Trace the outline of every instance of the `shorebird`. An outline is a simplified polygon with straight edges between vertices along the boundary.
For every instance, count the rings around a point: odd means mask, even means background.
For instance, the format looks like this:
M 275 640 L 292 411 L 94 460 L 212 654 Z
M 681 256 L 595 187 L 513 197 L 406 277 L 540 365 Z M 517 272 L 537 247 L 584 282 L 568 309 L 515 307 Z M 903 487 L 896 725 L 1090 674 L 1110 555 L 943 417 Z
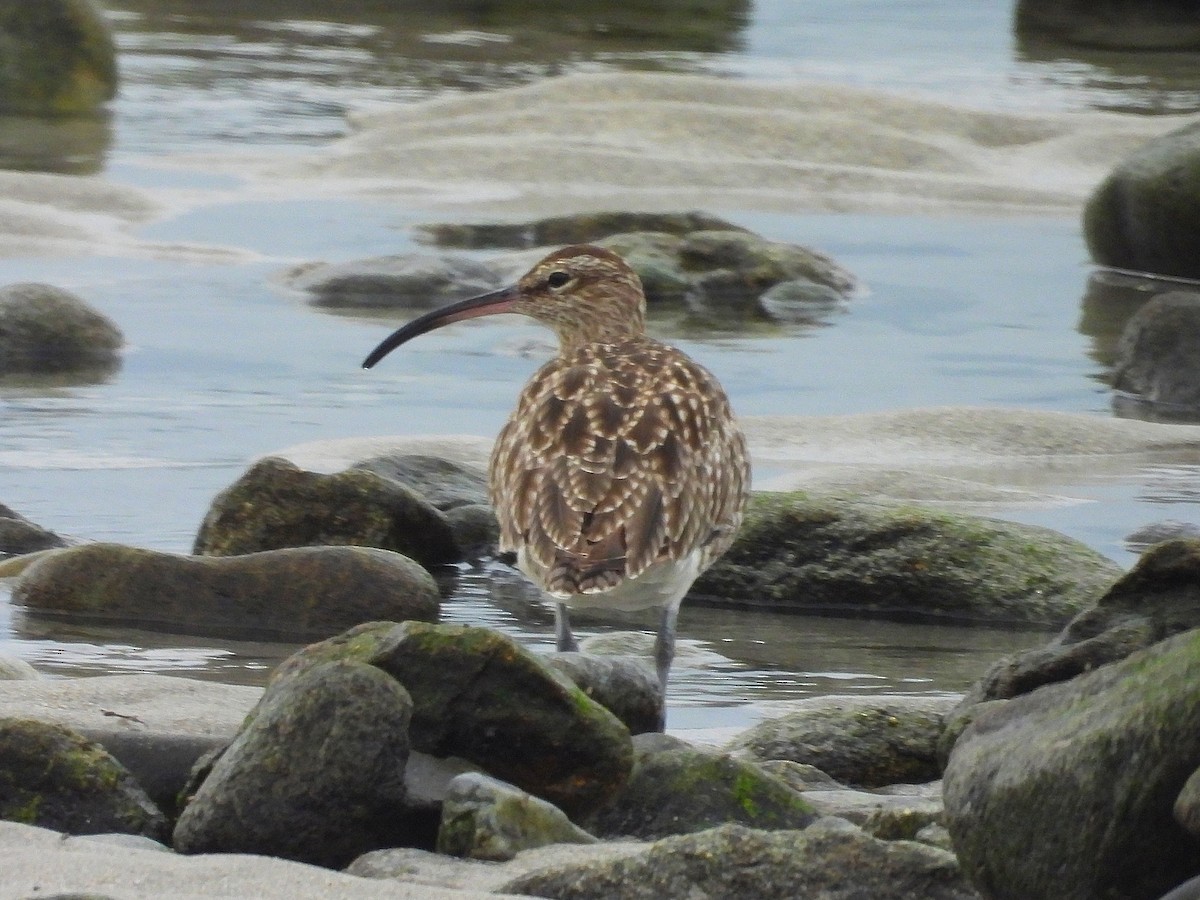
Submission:
M 674 653 L 678 608 L 694 580 L 730 546 L 742 520 L 749 490 L 750 470 L 746 445 L 725 393 L 715 377 L 681 351 L 645 335 L 645 298 L 640 278 L 619 255 L 597 246 L 574 245 L 550 253 L 512 286 L 452 304 L 416 318 L 384 339 L 362 363 L 367 369 L 411 339 L 445 325 L 470 318 L 505 312 L 524 314 L 553 329 L 559 340 L 559 353 L 536 372 L 521 391 L 516 408 L 497 436 L 489 464 L 489 493 L 500 524 L 500 551 L 516 554 L 517 567 L 555 602 L 557 650 L 578 650 L 569 622 L 569 608 L 660 609 L 661 618 L 655 643 L 655 662 L 663 698 Z

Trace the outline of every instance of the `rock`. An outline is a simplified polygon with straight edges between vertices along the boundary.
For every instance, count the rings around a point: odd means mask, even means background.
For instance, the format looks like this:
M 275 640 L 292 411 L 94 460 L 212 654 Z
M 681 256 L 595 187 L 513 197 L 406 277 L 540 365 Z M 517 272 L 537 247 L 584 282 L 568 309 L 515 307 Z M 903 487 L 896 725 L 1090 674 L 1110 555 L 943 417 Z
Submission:
M 1176 822 L 1190 835 L 1194 838 L 1200 838 L 1200 768 L 1190 775 L 1177 796 L 1173 805 L 1173 815 Z
M 1130 571 L 1114 583 L 1094 605 L 1075 616 L 1047 646 L 1026 651 L 994 663 L 965 695 L 960 708 L 965 709 L 980 702 L 1012 698 L 1048 684 L 1064 681 L 1116 661 L 1182 631 L 1200 627 L 1200 539 L 1183 539 L 1160 544 L 1147 551 Z
M 809 325 L 818 324 L 829 318 L 830 313 L 842 308 L 846 298 L 844 294 L 825 284 L 806 278 L 795 278 L 776 283 L 759 296 L 758 302 L 763 315 L 772 320 L 783 323 Z
M 640 658 L 601 656 L 584 653 L 557 653 L 547 658 L 550 666 L 570 679 L 583 690 L 585 694 L 613 713 L 634 735 L 662 730 L 665 714 L 662 694 L 655 671 Z
M 35 668 L 27 662 L 17 657 L 2 655 L 0 659 L 0 680 L 8 681 L 17 680 L 35 680 L 41 677 Z
M 351 661 L 320 663 L 269 690 L 245 728 L 222 754 L 182 812 L 174 832 L 174 847 L 184 853 L 229 852 L 266 854 L 331 867 L 342 867 L 362 852 L 403 843 L 405 837 L 403 773 L 409 749 L 407 731 L 413 703 L 402 687 L 378 668 Z
M 452 780 L 445 798 L 437 843 L 438 852 L 461 857 L 500 861 L 512 859 L 519 851 L 555 843 L 594 843 L 596 839 L 572 823 L 560 809 L 510 785 L 484 775 L 464 774 Z
M 1174 819 L 1173 806 L 1200 759 L 1200 630 L 1191 630 L 1063 683 L 1047 686 L 982 712 L 960 737 L 948 761 L 944 783 L 946 823 L 964 870 L 985 896 L 999 900 L 1081 900 L 1099 897 L 1154 898 L 1200 871 L 1200 846 Z
M 467 504 L 449 509 L 445 514 L 445 520 L 451 532 L 454 541 L 464 559 L 473 560 L 496 556 L 500 532 L 499 522 L 493 508 L 486 504 Z
M 285 273 L 284 280 L 291 287 L 311 294 L 314 305 L 329 308 L 376 308 L 431 309 L 455 300 L 486 292 L 502 286 L 499 274 L 487 264 L 460 255 L 444 254 L 410 253 L 332 264 L 307 264 Z
M 1176 520 L 1165 520 L 1158 522 L 1150 523 L 1137 529 L 1126 536 L 1125 541 L 1126 547 L 1133 552 L 1141 553 L 1147 550 L 1152 546 L 1169 540 L 1193 538 L 1200 538 L 1200 526 L 1195 523 Z
M 195 554 L 228 556 L 282 548 L 318 545 L 357 545 L 395 551 L 429 567 L 456 561 L 461 556 L 443 515 L 410 489 L 371 472 L 353 469 L 333 474 L 310 473 L 278 457 L 259 460 L 233 484 L 215 498 L 199 530 L 194 547 Z
M 1047 529 L 905 505 L 887 505 L 816 497 L 795 493 L 753 494 L 743 526 L 731 549 L 694 583 L 689 603 L 789 611 L 943 621 L 1060 625 L 1095 599 L 1121 571 L 1115 563 L 1079 542 Z
M 364 625 L 300 651 L 277 668 L 271 683 L 290 678 L 317 662 L 332 659 L 353 659 L 375 665 L 396 678 L 412 695 L 414 706 L 410 735 L 413 749 L 439 757 L 457 757 L 478 765 L 487 773 L 557 805 L 573 816 L 595 807 L 627 780 L 634 756 L 628 731 L 611 713 L 585 695 L 578 687 L 506 636 L 486 629 L 463 626 L 379 622 Z
M 665 838 L 655 843 L 648 852 L 612 861 L 563 865 L 520 877 L 501 886 L 499 891 L 568 900 L 659 900 L 676 897 L 726 897 L 741 900 L 775 900 L 779 898 L 869 897 L 873 900 L 976 900 L 977 896 L 964 879 L 951 853 L 908 841 L 883 842 L 838 819 L 823 819 L 802 831 L 758 831 L 738 825 L 727 825 L 694 834 Z
M 72 834 L 127 833 L 158 839 L 165 837 L 167 821 L 131 775 L 99 745 L 63 726 L 29 719 L 0 718 L 0 819 L 36 825 Z
M 726 749 L 742 758 L 756 760 L 785 760 L 812 765 L 841 783 L 863 787 L 876 787 L 898 783 L 915 783 L 936 780 L 940 774 L 936 745 L 943 728 L 943 717 L 957 702 L 956 698 L 883 697 L 828 697 L 802 702 L 800 710 L 761 722 L 733 740 Z
M 860 826 L 867 832 L 883 839 L 916 839 L 916 833 L 929 824 L 941 823 L 944 819 L 944 809 L 941 800 L 941 780 L 917 785 L 892 785 L 872 791 L 851 789 L 846 787 L 805 789 L 802 796 L 819 815 L 841 818 Z M 769 760 L 762 764 L 764 769 L 777 771 Z M 897 788 L 911 789 L 914 793 L 895 793 Z
M 1175 0 L 1110 0 L 1100 4 L 1087 0 L 1017 0 L 1014 27 L 1019 34 L 1045 36 L 1082 47 L 1121 50 L 1175 50 L 1200 48 L 1200 11 L 1192 4 Z
M 56 551 L 30 566 L 13 588 L 13 601 L 40 612 L 76 615 L 91 620 L 137 622 L 140 627 L 279 638 L 309 639 L 383 616 L 429 620 L 437 620 L 439 597 L 434 579 L 417 564 L 395 553 L 360 547 L 311 547 L 263 552 L 234 557 L 191 557 L 111 544 L 88 544 Z
M 639 275 L 649 307 L 683 303 L 692 289 L 694 280 L 683 269 L 678 258 L 684 238 L 675 234 L 658 231 L 617 232 L 598 241 L 604 246 L 620 255 Z
M 365 470 L 400 483 L 416 492 L 432 505 L 443 512 L 465 505 L 489 503 L 487 473 L 481 469 L 439 457 L 420 454 L 400 453 L 369 457 L 351 465 L 350 471 Z
M 1133 315 L 1125 326 L 1117 345 L 1117 357 L 1113 378 L 1113 388 L 1135 394 L 1152 405 L 1193 410 L 1200 409 L 1200 358 L 1194 350 L 1200 343 L 1200 292 L 1175 291 L 1156 296 Z M 1196 165 L 1200 169 L 1200 154 Z
M 0 70 L 0 112 L 42 115 L 68 115 L 91 112 L 115 96 L 117 81 L 116 49 L 113 36 L 102 14 L 90 0 L 41 0 L 31 3 L 20 0 L 0 0 L 0 54 L 6 62 Z
M 600 837 L 635 837 L 648 839 L 695 832 L 731 822 L 761 829 L 803 829 L 817 817 L 803 797 L 776 777 L 753 764 L 720 753 L 698 749 L 676 739 L 662 740 L 662 735 L 646 734 L 634 737 L 635 765 L 627 785 L 580 823 Z
M 7 515 L 11 511 L 0 505 L 0 556 L 13 555 L 21 555 L 66 546 L 66 542 L 63 538 L 15 513 Z
M 1200 208 L 1200 123 L 1191 123 L 1164 136 L 1151 140 L 1120 163 L 1088 198 L 1083 217 L 1086 241 L 1094 259 L 1098 264 L 1137 271 L 1194 278 L 1200 277 L 1200 222 L 1196 219 Z
M 120 364 L 119 351 L 123 344 L 121 332 L 109 319 L 69 292 L 46 284 L 22 283 L 0 288 L 0 375 L 44 375 L 65 373 L 91 380 L 100 380 L 112 373 Z
M 416 231 L 417 235 L 437 245 L 475 249 L 492 248 L 524 249 L 554 245 L 593 243 L 614 234 L 637 231 L 658 232 L 674 236 L 700 230 L 735 230 L 739 227 L 702 211 L 678 213 L 599 212 L 550 217 L 526 223 L 454 224 L 438 224 L 419 227 Z

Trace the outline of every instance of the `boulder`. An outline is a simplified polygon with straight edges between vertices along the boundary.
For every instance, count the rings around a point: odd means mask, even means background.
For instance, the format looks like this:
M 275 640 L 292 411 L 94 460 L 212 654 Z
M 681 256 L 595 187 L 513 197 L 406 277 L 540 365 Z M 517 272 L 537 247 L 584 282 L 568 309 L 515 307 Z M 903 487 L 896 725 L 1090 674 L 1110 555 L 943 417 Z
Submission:
M 632 735 L 661 731 L 665 720 L 664 700 L 656 674 L 647 662 L 637 657 L 595 655 L 587 653 L 566 652 L 554 654 L 546 659 L 550 666 L 567 677 L 583 690 L 585 694 L 613 713 L 629 730 Z
M 1097 897 L 1152 899 L 1200 872 L 1200 845 L 1174 818 L 1174 804 L 1200 763 L 1200 630 L 1190 630 L 1065 682 L 1050 685 L 982 711 L 956 742 L 943 779 L 946 823 L 964 870 L 985 896 L 997 900 L 1090 900 Z
M 34 523 L 0 503 L 0 556 L 28 554 L 48 549 L 66 546 L 66 541 L 56 534 Z
M 0 718 L 0 819 L 48 828 L 70 834 L 95 834 L 113 832 L 140 835 L 157 840 L 166 837 L 166 820 L 130 773 L 99 745 L 63 726 L 29 719 Z
M 375 456 L 360 460 L 349 467 L 350 471 L 365 470 L 402 484 L 419 494 L 434 507 L 444 512 L 465 505 L 489 503 L 487 474 L 484 470 L 440 457 L 422 454 L 400 453 Z
M 116 49 L 112 33 L 99 9 L 89 0 L 42 0 L 32 3 L 21 0 L 0 0 L 0 57 L 5 61 L 0 70 L 0 112 L 42 115 L 67 115 L 91 112 L 115 96 L 117 81 Z
M 1007 699 L 1031 692 L 1038 687 L 1064 681 L 1116 661 L 1177 633 L 1200 627 L 1200 539 L 1182 539 L 1162 543 L 1148 550 L 1131 570 L 1113 584 L 1091 607 L 1079 613 L 1046 646 L 1025 651 L 994 663 L 968 691 L 961 704 L 962 711 L 981 702 Z
M 331 867 L 343 867 L 362 852 L 403 843 L 406 838 L 403 773 L 409 750 L 407 729 L 412 709 L 411 699 L 399 684 L 375 667 L 347 660 L 317 664 L 269 690 L 239 735 L 220 756 L 184 808 L 174 830 L 174 847 L 184 853 L 231 852 L 271 855 Z
M 27 680 L 36 680 L 41 677 L 37 670 L 27 662 L 17 657 L 0 655 L 0 680 L 6 681 Z
M 740 757 L 756 761 L 785 760 L 813 766 L 839 782 L 868 788 L 899 783 L 929 782 L 941 776 L 936 750 L 945 714 L 957 703 L 956 698 L 892 697 L 855 697 L 843 696 L 802 701 L 798 710 L 758 723 L 733 740 L 726 749 Z
M 1195 351 L 1200 344 L 1200 292 L 1176 291 L 1158 295 L 1150 300 L 1129 319 L 1118 342 L 1113 378 L 1113 388 L 1134 394 L 1147 403 L 1169 409 L 1200 410 L 1200 355 Z
M 1200 9 L 1186 0 L 1108 0 L 1100 4 L 1093 0 L 1017 0 L 1014 26 L 1019 35 L 1048 37 L 1071 44 L 1091 48 L 1118 50 L 1180 50 L 1200 48 Z
M 314 547 L 262 552 L 234 557 L 189 557 L 112 544 L 88 544 L 57 551 L 31 564 L 13 588 L 13 601 L 40 612 L 79 616 L 92 621 L 137 622 L 140 627 L 296 640 L 321 636 L 382 616 L 435 621 L 438 616 L 439 595 L 436 584 L 426 570 L 397 553 L 360 547 Z
M 826 321 L 830 314 L 844 307 L 846 296 L 830 286 L 811 279 L 800 277 L 777 282 L 759 296 L 758 303 L 762 313 L 767 318 L 784 324 L 801 325 L 815 325 Z
M 412 694 L 414 707 L 410 733 L 413 749 L 439 757 L 457 757 L 475 764 L 489 774 L 559 806 L 571 816 L 591 810 L 624 784 L 632 767 L 633 751 L 628 731 L 617 718 L 542 660 L 497 631 L 467 626 L 378 622 L 364 625 L 300 651 L 276 669 L 271 684 L 291 678 L 317 662 L 332 659 L 353 659 L 375 665 L 394 677 Z
M 1149 273 L 1192 278 L 1200 277 L 1200 123 L 1191 123 L 1164 136 L 1151 140 L 1120 163 L 1093 192 L 1086 204 L 1083 216 L 1084 233 L 1093 259 L 1103 265 Z
M 657 734 L 645 734 L 634 737 L 635 759 L 633 771 L 626 785 L 580 823 L 600 837 L 635 837 L 649 839 L 701 831 L 721 824 L 736 823 L 759 829 L 801 829 L 813 822 L 817 815 L 801 795 L 779 779 L 754 764 L 721 753 L 695 748 L 683 741 Z
M 659 232 L 673 237 L 701 230 L 737 230 L 738 226 L 704 212 L 692 211 L 679 213 L 624 212 L 599 212 L 550 217 L 523 223 L 438 224 L 418 227 L 417 236 L 437 245 L 473 249 L 502 248 L 521 249 L 594 242 L 614 234 L 630 232 Z
M 333 264 L 309 263 L 285 273 L 284 280 L 290 287 L 310 294 L 315 305 L 327 308 L 370 308 L 431 309 L 459 299 L 489 291 L 502 286 L 500 274 L 487 264 L 471 258 L 454 254 L 409 253 Z
M 776 900 L 780 898 L 869 897 L 873 900 L 977 900 L 978 896 L 968 885 L 951 853 L 909 841 L 881 841 L 840 819 L 822 819 L 804 830 L 762 831 L 730 824 L 698 833 L 665 838 L 655 843 L 648 852 L 608 861 L 567 863 L 519 877 L 497 888 L 502 892 L 575 900 L 658 900 L 677 897 L 726 897 L 741 900 Z
M 396 551 L 430 568 L 460 559 L 460 554 L 444 516 L 411 489 L 369 471 L 349 470 L 329 475 L 306 471 L 281 458 L 268 457 L 258 462 L 215 498 L 196 536 L 194 554 L 228 556 L 282 548 L 321 545 L 355 545 Z
M 492 507 L 486 504 L 469 504 L 454 507 L 444 512 L 445 520 L 462 557 L 467 560 L 477 560 L 496 557 L 500 534 L 500 527 L 498 519 Z
M 583 844 L 594 843 L 597 839 L 572 823 L 561 810 L 549 803 L 505 783 L 484 775 L 467 773 L 452 780 L 444 800 L 437 842 L 438 852 L 454 856 L 499 861 L 512 859 L 518 852 L 535 847 L 562 843 Z
M 21 283 L 0 288 L 0 375 L 73 375 L 85 380 L 102 380 L 118 368 L 123 337 L 117 326 L 74 294 L 50 285 L 35 283 Z
M 906 505 L 876 504 L 792 493 L 753 494 L 743 526 L 730 550 L 695 582 L 688 603 L 853 616 L 889 617 L 904 620 L 975 622 L 995 624 L 1060 625 L 1099 596 L 1122 571 L 1115 563 L 1080 543 L 1048 529 Z

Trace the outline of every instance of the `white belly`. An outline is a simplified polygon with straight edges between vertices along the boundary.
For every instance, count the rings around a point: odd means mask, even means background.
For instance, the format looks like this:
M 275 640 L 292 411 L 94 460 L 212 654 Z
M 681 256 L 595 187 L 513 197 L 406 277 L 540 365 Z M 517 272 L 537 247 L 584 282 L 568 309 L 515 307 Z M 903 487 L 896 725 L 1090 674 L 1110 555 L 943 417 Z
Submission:
M 626 579 L 608 590 L 583 593 L 546 592 L 548 597 L 573 609 L 604 608 L 627 611 L 678 606 L 701 571 L 700 563 L 702 552 L 697 550 L 678 560 L 666 561 L 651 566 L 634 579 Z M 518 552 L 517 566 L 536 584 L 540 583 L 540 573 L 530 569 L 523 550 Z

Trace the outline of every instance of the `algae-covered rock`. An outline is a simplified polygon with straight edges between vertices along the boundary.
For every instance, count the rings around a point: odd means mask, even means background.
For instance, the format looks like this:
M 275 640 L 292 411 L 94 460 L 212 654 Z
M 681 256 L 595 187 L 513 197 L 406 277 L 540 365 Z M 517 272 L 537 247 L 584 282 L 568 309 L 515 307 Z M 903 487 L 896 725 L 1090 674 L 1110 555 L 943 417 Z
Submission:
M 57 551 L 30 565 L 13 589 L 13 601 L 37 611 L 78 616 L 89 620 L 136 621 L 141 627 L 298 639 L 320 636 L 383 616 L 437 620 L 439 597 L 436 583 L 424 569 L 399 554 L 362 547 L 311 547 L 263 552 L 234 557 L 191 557 L 111 544 L 88 544 Z
M 452 779 L 445 797 L 437 842 L 437 852 L 468 858 L 499 861 L 511 859 L 522 850 L 558 843 L 593 844 L 597 839 L 572 823 L 565 813 L 551 804 L 498 780 L 475 773 L 467 773 Z
M 1091 900 L 1098 897 L 1154 898 L 1200 871 L 1200 844 L 1174 819 L 1173 805 L 1200 761 L 1200 631 L 1191 630 L 1061 684 L 1053 684 L 982 711 L 961 735 L 948 761 L 944 783 L 946 823 L 965 872 L 986 896 L 1000 900 Z
M 603 837 L 631 836 L 648 839 L 695 832 L 731 822 L 761 829 L 798 829 L 808 826 L 817 815 L 799 793 L 755 764 L 713 751 L 696 748 L 678 740 L 651 733 L 634 737 L 635 763 L 627 785 L 581 823 L 592 832 Z
M 568 677 L 590 697 L 617 716 L 633 735 L 661 731 L 665 720 L 664 700 L 659 682 L 653 668 L 640 658 L 621 656 L 603 656 L 575 652 L 555 653 L 547 660 L 550 666 Z
M 813 497 L 798 492 L 753 495 L 744 523 L 731 549 L 695 582 L 689 602 L 787 611 L 929 620 L 1059 625 L 1094 601 L 1122 571 L 1114 562 L 1076 541 L 1048 529 L 904 505 L 886 505 Z
M 1093 258 L 1097 263 L 1123 269 L 1190 278 L 1200 277 L 1200 123 L 1191 123 L 1168 134 L 1150 141 L 1119 164 L 1095 190 L 1087 202 L 1083 216 L 1084 233 Z
M 66 542 L 62 537 L 34 523 L 0 503 L 0 557 L 11 555 L 21 555 L 64 546 Z
M 174 847 L 184 853 L 225 852 L 257 853 L 334 867 L 342 867 L 362 852 L 402 843 L 407 833 L 404 811 L 404 769 L 409 749 L 407 731 L 412 701 L 401 686 L 377 668 L 350 660 L 320 663 L 268 691 L 240 733 L 218 759 L 181 814 L 174 832 Z
M 648 852 L 610 861 L 583 862 L 549 867 L 502 884 L 498 891 L 565 900 L 660 900 L 664 898 L 736 898 L 740 900 L 778 900 L 782 898 L 869 898 L 879 900 L 978 900 L 978 896 L 965 880 L 952 853 L 910 841 L 882 841 L 839 819 L 820 820 L 804 830 L 764 831 L 731 824 L 693 834 L 665 838 L 655 843 Z
M 737 230 L 736 226 L 718 217 L 699 211 L 675 213 L 627 212 L 612 211 L 585 213 L 551 217 L 523 223 L 436 224 L 419 227 L 417 235 L 437 245 L 475 249 L 496 248 L 524 249 L 554 245 L 564 245 L 595 242 L 611 235 L 628 232 L 657 232 L 677 236 L 700 230 Z
M 115 324 L 72 293 L 50 285 L 37 283 L 19 283 L 0 288 L 0 375 L 27 375 L 74 374 L 85 380 L 98 380 L 106 377 L 119 366 L 123 336 Z
M 941 775 L 937 754 L 938 739 L 943 729 L 944 716 L 957 702 L 956 698 L 842 697 L 804 701 L 800 709 L 759 723 L 734 739 L 727 749 L 741 757 L 758 761 L 785 760 L 814 766 L 841 783 L 863 787 L 932 781 Z
M 26 719 L 4 718 L 0 720 L 0 818 L 73 834 L 128 833 L 160 840 L 166 836 L 166 820 L 130 773 L 98 744 L 61 725 Z
M 0 0 L 0 111 L 39 114 L 74 114 L 91 112 L 115 95 L 117 82 L 116 48 L 112 34 L 102 14 L 90 0 Z
M 369 471 L 349 470 L 329 475 L 306 471 L 281 458 L 266 458 L 258 462 L 215 498 L 199 530 L 194 547 L 195 554 L 227 556 L 281 548 L 320 545 L 351 545 L 381 548 L 403 554 L 428 567 L 455 561 L 461 556 L 443 515 L 411 489 Z

